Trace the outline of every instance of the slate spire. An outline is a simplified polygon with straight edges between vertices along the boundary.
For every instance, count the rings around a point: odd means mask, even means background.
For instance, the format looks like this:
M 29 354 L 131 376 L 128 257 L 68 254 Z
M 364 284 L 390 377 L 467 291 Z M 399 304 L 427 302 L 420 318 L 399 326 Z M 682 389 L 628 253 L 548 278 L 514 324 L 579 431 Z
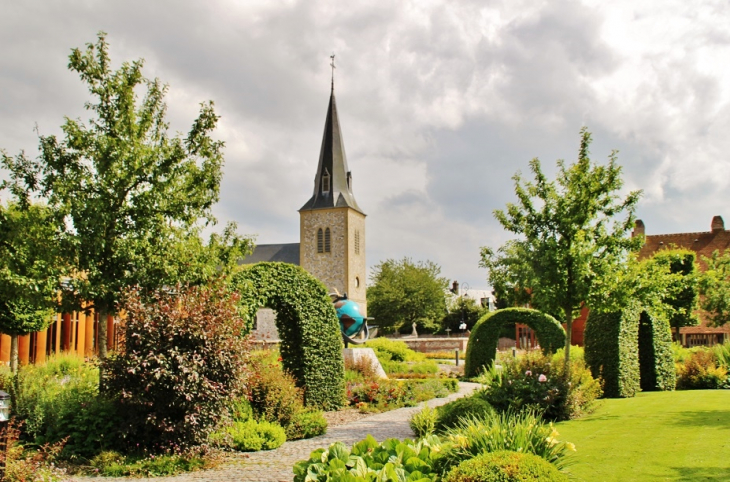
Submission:
M 315 177 L 313 195 L 299 211 L 307 210 L 324 209 L 338 207 L 349 207 L 364 214 L 358 205 L 352 192 L 352 177 L 348 168 L 344 145 L 336 105 L 333 82 L 326 119 L 319 161 Z

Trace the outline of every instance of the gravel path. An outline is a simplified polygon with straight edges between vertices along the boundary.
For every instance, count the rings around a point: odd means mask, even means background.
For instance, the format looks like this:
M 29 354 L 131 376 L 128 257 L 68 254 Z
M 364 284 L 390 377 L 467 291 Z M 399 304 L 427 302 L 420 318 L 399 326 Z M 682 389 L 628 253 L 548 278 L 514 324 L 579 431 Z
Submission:
M 348 423 L 330 428 L 326 434 L 318 437 L 285 443 L 276 450 L 234 455 L 231 462 L 216 469 L 187 473 L 172 477 L 161 477 L 152 479 L 76 477 L 70 480 L 78 482 L 90 482 L 96 480 L 107 482 L 131 482 L 135 481 L 174 482 L 203 481 L 217 482 L 234 481 L 257 482 L 289 482 L 293 480 L 292 466 L 298 461 L 308 458 L 312 451 L 325 447 L 336 441 L 341 441 L 347 445 L 351 445 L 371 433 L 379 442 L 389 438 L 413 438 L 414 434 L 410 428 L 408 422 L 412 414 L 421 409 L 421 406 L 403 408 L 373 415 Z M 429 401 L 428 405 L 432 407 L 442 405 L 452 400 L 466 395 L 478 388 L 478 384 L 460 382 L 460 391 L 448 397 Z

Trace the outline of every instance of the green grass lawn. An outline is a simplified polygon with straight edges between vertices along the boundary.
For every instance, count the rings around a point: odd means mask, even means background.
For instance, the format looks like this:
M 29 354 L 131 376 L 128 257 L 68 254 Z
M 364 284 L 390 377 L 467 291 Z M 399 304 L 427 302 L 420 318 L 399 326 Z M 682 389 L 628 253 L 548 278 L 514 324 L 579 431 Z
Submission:
M 603 400 L 593 414 L 582 419 L 556 424 L 560 440 L 573 442 L 578 450 L 574 456 L 574 464 L 567 469 L 578 479 L 592 482 L 607 481 L 660 480 L 717 480 L 730 481 L 730 390 L 697 390 L 693 391 L 657 392 L 640 393 L 636 398 Z

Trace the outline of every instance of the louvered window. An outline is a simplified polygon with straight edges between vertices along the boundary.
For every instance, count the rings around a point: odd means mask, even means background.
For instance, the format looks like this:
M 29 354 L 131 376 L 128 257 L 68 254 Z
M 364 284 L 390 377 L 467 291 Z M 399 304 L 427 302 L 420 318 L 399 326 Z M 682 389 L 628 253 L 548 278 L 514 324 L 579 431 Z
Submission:
M 328 253 L 331 252 L 331 237 L 330 228 L 326 228 L 324 235 L 324 251 Z
M 323 231 L 320 227 L 317 232 L 317 251 L 318 253 L 322 253 L 324 252 L 324 248 Z
M 354 251 L 356 255 L 360 255 L 360 234 L 359 230 L 355 230 L 354 237 Z
M 322 193 L 327 195 L 330 191 L 330 175 L 326 168 L 322 176 Z

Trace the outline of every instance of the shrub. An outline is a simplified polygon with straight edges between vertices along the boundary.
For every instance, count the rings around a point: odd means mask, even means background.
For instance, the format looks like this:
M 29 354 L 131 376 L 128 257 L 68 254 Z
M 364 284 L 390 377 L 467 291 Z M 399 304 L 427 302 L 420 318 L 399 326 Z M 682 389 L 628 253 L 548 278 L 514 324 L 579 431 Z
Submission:
M 570 379 L 566 379 L 564 358 L 553 362 L 553 358 L 543 355 L 538 352 L 533 352 L 503 364 L 501 372 L 494 369 L 485 373 L 484 377 L 490 379 L 488 385 L 479 395 L 500 412 L 513 411 L 538 410 L 544 418 L 559 421 L 577 417 L 591 410 L 595 401 L 601 394 L 600 382 L 592 377 L 582 360 L 576 358 L 571 364 Z
M 573 444 L 556 440 L 558 435 L 552 425 L 545 424 L 540 416 L 530 412 L 525 412 L 516 414 L 510 412 L 498 414 L 494 413 L 482 418 L 464 419 L 455 427 L 447 431 L 443 440 L 448 443 L 442 457 L 438 459 L 437 465 L 445 472 L 464 461 L 483 453 L 507 450 L 533 454 L 541 457 L 559 469 L 565 467 L 568 461 L 566 458 L 571 450 L 575 450 Z
M 0 431 L 0 436 L 4 442 L 0 456 L 0 463 L 3 468 L 2 477 L 3 482 L 19 482 L 34 481 L 53 482 L 64 480 L 65 470 L 58 467 L 55 463 L 63 447 L 63 441 L 52 444 L 45 444 L 36 450 L 28 450 L 18 443 L 19 431 L 15 422 L 10 420 Z
M 212 440 L 222 445 L 227 445 L 239 451 L 247 452 L 248 451 L 270 450 L 280 447 L 286 440 L 286 434 L 284 429 L 278 424 L 274 422 L 248 420 L 244 422 L 235 422 L 231 425 L 227 427 L 221 432 L 213 435 Z
M 425 355 L 410 349 L 405 342 L 390 339 L 382 337 L 367 341 L 363 346 L 373 348 L 382 365 L 384 361 L 407 362 L 405 361 L 419 362 L 425 360 Z
M 723 387 L 727 377 L 727 371 L 725 368 L 716 366 L 716 359 L 714 353 L 708 350 L 701 350 L 695 352 L 683 363 L 677 365 L 677 389 L 715 389 Z
M 556 467 L 543 459 L 533 454 L 510 451 L 500 451 L 491 453 L 484 453 L 461 463 L 450 471 L 448 475 L 444 478 L 444 482 L 567 482 L 569 477 L 559 472 Z
M 605 397 L 633 397 L 640 388 L 639 348 L 638 343 L 639 323 L 641 311 L 637 304 L 629 304 L 623 311 L 608 313 L 591 312 L 587 321 L 584 334 L 585 348 L 585 360 L 594 378 L 601 378 L 603 382 L 603 389 Z
M 321 435 L 326 433 L 328 424 L 321 411 L 315 410 L 306 410 L 298 412 L 295 416 L 285 428 L 287 440 L 294 440 L 305 439 Z
M 715 356 L 718 366 L 723 368 L 727 370 L 730 369 L 730 342 L 724 342 L 726 343 L 715 345 L 712 349 Z
M 448 379 L 410 380 L 398 380 L 385 379 L 375 381 L 355 382 L 347 384 L 347 395 L 349 404 L 358 407 L 362 412 L 385 411 L 407 406 L 412 406 L 422 401 L 445 396 L 449 393 L 449 388 L 453 386 Z
M 409 425 L 415 434 L 417 438 L 422 438 L 433 434 L 435 430 L 435 426 L 438 416 L 437 410 L 428 406 L 425 403 L 423 409 L 413 414 L 409 421 Z
M 120 419 L 112 402 L 98 394 L 99 380 L 98 370 L 96 366 L 73 354 L 60 354 L 49 358 L 45 365 L 26 365 L 19 370 L 16 383 L 11 388 L 14 401 L 13 409 L 16 417 L 24 422 L 24 439 L 38 445 L 57 443 L 62 440 L 66 441 L 61 455 L 68 457 L 76 455 L 90 457 L 114 444 L 116 432 Z
M 348 376 L 346 372 L 357 372 L 362 380 L 368 380 L 377 379 L 377 366 L 371 358 L 359 357 L 354 360 L 350 359 L 345 360 L 346 377 Z M 351 375 L 350 379 L 354 378 Z
M 284 371 L 278 361 L 269 362 L 265 360 L 267 353 L 253 352 L 250 368 L 253 373 L 248 380 L 247 391 L 250 403 L 256 418 L 278 423 L 283 427 L 287 427 L 299 411 L 303 411 L 303 391 L 296 386 L 294 379 L 291 375 Z
M 381 363 L 385 372 L 389 375 L 396 377 L 401 374 L 436 374 L 438 371 L 438 366 L 435 361 L 429 360 L 418 362 L 408 362 L 390 361 L 386 360 Z
M 674 365 L 672 353 L 672 340 L 669 322 L 661 317 L 651 315 L 645 311 L 640 314 L 638 347 L 639 351 L 640 383 L 641 389 L 645 391 L 664 390 L 674 390 L 676 382 Z
M 234 276 L 231 284 L 240 293 L 245 316 L 250 327 L 259 307 L 268 307 L 277 311 L 276 324 L 281 343 L 280 349 L 284 370 L 293 376 L 298 387 L 304 389 L 304 402 L 306 406 L 326 410 L 337 409 L 345 403 L 344 364 L 341 350 L 343 345 L 339 324 L 335 310 L 324 285 L 301 267 L 286 263 L 262 262 L 244 268 Z
M 482 418 L 492 414 L 494 410 L 491 405 L 482 398 L 475 396 L 471 396 L 458 399 L 436 408 L 438 416 L 435 425 L 436 432 L 443 432 L 458 425 L 460 420 L 464 418 Z
M 105 393 L 118 400 L 123 421 L 122 429 L 128 443 L 163 451 L 176 444 L 185 446 L 203 443 L 224 414 L 228 401 L 241 392 L 245 371 L 246 343 L 241 335 L 245 325 L 239 314 L 236 295 L 221 288 L 192 287 L 179 289 L 175 292 L 158 291 L 152 294 L 150 302 L 145 302 L 136 290 L 127 293 L 122 307 L 127 315 L 124 330 L 125 347 L 123 351 L 102 361 L 102 368 L 105 374 L 102 387 Z
M 316 480 L 347 481 L 351 482 L 390 481 L 412 482 L 438 480 L 439 474 L 434 468 L 434 463 L 438 458 L 441 451 L 441 441 L 435 436 L 427 437 L 418 441 L 389 439 L 380 444 L 369 434 L 365 439 L 355 444 L 349 449 L 341 442 L 335 442 L 326 449 L 319 449 L 312 452 L 309 459 L 297 462 L 293 469 L 295 482 L 302 482 Z
M 105 451 L 100 453 L 91 460 L 92 474 L 109 477 L 142 476 L 146 477 L 167 476 L 206 468 L 208 464 L 203 456 L 195 453 L 159 455 L 158 456 L 140 457 L 125 456 L 113 451 Z
M 560 323 L 551 316 L 533 309 L 521 308 L 506 308 L 489 313 L 482 317 L 475 326 L 469 338 L 465 360 L 465 376 L 470 377 L 477 376 L 486 367 L 490 366 L 494 362 L 500 331 L 502 326 L 509 323 L 523 323 L 535 330 L 537 339 L 544 353 L 551 353 L 565 345 L 565 332 Z

